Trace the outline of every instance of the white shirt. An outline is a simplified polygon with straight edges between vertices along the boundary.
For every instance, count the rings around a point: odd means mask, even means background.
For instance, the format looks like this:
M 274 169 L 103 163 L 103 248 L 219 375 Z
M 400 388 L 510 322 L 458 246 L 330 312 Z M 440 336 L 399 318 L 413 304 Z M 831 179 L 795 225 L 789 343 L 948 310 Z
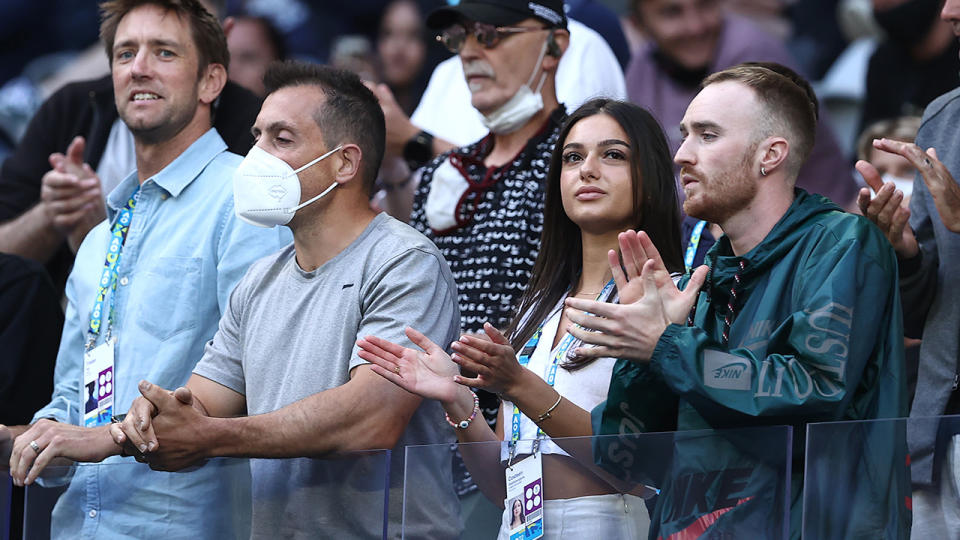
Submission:
M 624 75 L 614 54 L 607 43 L 596 31 L 572 19 L 568 19 L 570 42 L 558 65 L 556 78 L 557 98 L 571 112 L 585 102 L 594 97 L 608 97 L 626 101 L 626 89 Z M 471 94 L 467 85 L 459 56 L 454 56 L 440 63 L 435 69 L 418 106 L 411 118 L 412 123 L 435 136 L 459 146 L 463 146 L 477 141 L 488 133 L 480 114 L 471 104 Z
M 556 372 L 554 387 L 566 400 L 589 412 L 606 399 L 616 358 L 604 357 L 593 361 L 585 367 L 570 372 L 558 364 Z M 526 367 L 546 381 L 554 355 L 558 351 L 552 346 L 556 337 L 561 316 L 561 310 L 557 308 L 543 326 L 541 335 L 537 346 L 531 355 Z M 532 420 L 521 413 L 519 441 L 515 455 L 522 456 L 532 453 L 532 440 L 537 438 L 538 427 Z M 506 441 L 501 445 L 501 460 L 505 462 L 509 456 L 509 448 L 507 443 L 511 438 L 512 417 L 514 408 L 513 403 L 505 400 L 503 406 L 504 437 Z M 539 444 L 540 452 L 564 455 L 569 455 L 545 435 Z M 562 299 L 557 307 L 562 306 Z

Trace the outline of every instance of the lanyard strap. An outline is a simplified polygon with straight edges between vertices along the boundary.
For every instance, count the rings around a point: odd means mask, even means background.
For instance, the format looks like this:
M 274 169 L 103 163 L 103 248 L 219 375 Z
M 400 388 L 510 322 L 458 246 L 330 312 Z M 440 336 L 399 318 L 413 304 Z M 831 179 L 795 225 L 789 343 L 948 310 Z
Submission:
M 89 339 L 86 349 L 91 349 L 102 327 L 103 311 L 103 304 L 109 290 L 109 301 L 107 317 L 107 327 L 108 337 L 113 318 L 114 303 L 118 274 L 118 268 L 123 246 L 127 236 L 137 202 L 138 186 L 118 213 L 118 217 L 112 228 L 111 239 L 98 285 L 98 292 L 91 312 L 88 330 Z
M 569 349 L 576 340 L 571 334 L 567 333 L 555 350 L 545 379 L 550 387 L 554 387 L 558 363 L 566 356 Z M 526 367 L 541 338 L 543 327 L 546 321 L 543 321 L 533 335 L 524 346 L 518 356 L 518 361 L 522 367 Z M 515 452 L 517 442 L 520 436 L 520 423 L 522 414 L 518 406 L 514 404 L 511 424 L 512 428 L 511 438 L 509 444 L 510 454 L 508 463 L 512 463 Z M 607 296 L 616 282 L 611 279 L 596 298 L 597 301 Z M 534 454 L 537 450 L 539 440 L 545 433 L 538 426 Z M 553 317 L 549 316 L 547 320 Z
M 693 263 L 701 238 L 702 232 L 708 221 L 699 220 L 693 229 L 685 253 L 684 262 L 687 273 L 692 269 Z

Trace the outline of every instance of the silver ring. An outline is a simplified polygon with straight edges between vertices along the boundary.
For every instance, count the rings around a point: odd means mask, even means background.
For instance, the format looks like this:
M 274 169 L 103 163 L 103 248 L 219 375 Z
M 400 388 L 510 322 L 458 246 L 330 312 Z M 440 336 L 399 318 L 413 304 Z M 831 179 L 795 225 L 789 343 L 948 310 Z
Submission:
M 29 445 L 38 455 L 42 452 L 38 444 L 35 440 L 34 440 L 29 443 Z

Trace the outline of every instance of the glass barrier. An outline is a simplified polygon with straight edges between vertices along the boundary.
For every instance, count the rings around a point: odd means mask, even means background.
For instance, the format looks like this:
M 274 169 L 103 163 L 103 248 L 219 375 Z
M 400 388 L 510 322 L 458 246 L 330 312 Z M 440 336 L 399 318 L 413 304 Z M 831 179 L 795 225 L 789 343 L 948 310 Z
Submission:
M 454 455 L 451 445 L 413 446 L 406 447 L 403 523 L 403 538 L 534 539 L 545 533 L 548 538 L 585 537 L 620 539 L 649 538 L 747 538 L 784 539 L 789 537 L 792 477 L 799 467 L 792 458 L 792 428 L 786 425 L 728 430 L 711 430 L 555 439 L 538 443 L 541 458 L 532 458 L 533 441 L 519 441 L 512 462 L 506 442 L 455 444 L 480 490 L 462 497 L 459 519 L 439 520 L 423 499 L 420 485 L 439 452 Z
M 956 538 L 960 529 L 960 416 L 943 416 L 808 424 L 807 432 L 803 524 L 803 537 L 823 539 L 868 538 Z
M 177 472 L 154 471 L 130 458 L 115 458 L 99 464 L 80 464 L 47 468 L 36 483 L 27 487 L 22 538 L 32 540 L 103 537 L 108 538 L 214 539 L 285 538 L 386 538 L 391 453 L 386 450 L 354 453 L 335 459 L 212 459 L 200 466 Z

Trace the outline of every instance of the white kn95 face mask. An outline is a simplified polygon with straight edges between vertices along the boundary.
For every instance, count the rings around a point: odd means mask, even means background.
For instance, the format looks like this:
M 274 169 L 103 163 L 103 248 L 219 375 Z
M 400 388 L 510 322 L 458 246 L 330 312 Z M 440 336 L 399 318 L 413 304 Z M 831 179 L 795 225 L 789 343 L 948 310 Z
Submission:
M 300 203 L 301 183 L 297 174 L 340 150 L 339 146 L 295 170 L 283 160 L 254 145 L 233 174 L 235 213 L 242 220 L 253 225 L 268 228 L 288 224 L 298 210 L 322 198 L 337 186 L 337 182 L 332 183 L 330 187 L 311 199 Z

